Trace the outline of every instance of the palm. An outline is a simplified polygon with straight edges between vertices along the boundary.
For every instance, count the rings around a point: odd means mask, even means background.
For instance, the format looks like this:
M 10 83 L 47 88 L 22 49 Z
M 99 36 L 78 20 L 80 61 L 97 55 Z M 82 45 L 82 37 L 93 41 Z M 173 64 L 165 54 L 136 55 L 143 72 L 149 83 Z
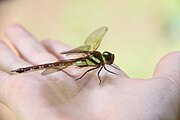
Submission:
M 103 74 L 102 77 L 106 76 L 106 79 L 112 81 L 105 81 L 103 85 L 99 86 L 96 76 L 86 83 L 82 81 L 86 79 L 76 82 L 72 79 L 68 77 L 63 77 L 63 80 L 58 78 L 63 75 L 60 72 L 52 76 L 46 77 L 43 76 L 39 73 L 28 73 L 27 75 L 23 74 L 19 75 L 15 75 L 10 78 L 10 83 L 7 83 L 11 89 L 13 83 L 13 88 L 11 91 L 13 95 L 11 101 L 19 103 L 24 104 L 24 107 L 35 106 L 40 108 L 50 104 L 49 108 L 45 109 L 51 109 L 58 110 L 58 114 L 61 115 L 67 119 L 80 118 L 85 120 L 90 119 L 119 119 L 119 116 L 116 116 L 116 114 L 120 114 L 119 111 L 128 112 L 130 111 L 127 105 L 131 105 L 131 110 L 135 110 L 138 108 L 139 111 L 143 112 L 147 105 L 147 104 L 151 104 L 151 109 L 149 114 L 156 114 L 152 112 L 155 108 L 160 111 L 163 110 L 163 107 L 156 105 L 161 103 L 161 101 L 157 101 L 162 97 L 166 97 L 168 100 L 170 96 L 166 94 L 173 86 L 169 86 L 169 89 L 166 88 L 166 85 L 160 86 L 166 78 L 161 78 L 154 80 L 150 80 L 146 81 L 137 79 L 122 78 L 118 76 L 114 76 L 110 75 L 108 76 Z M 145 104 L 137 104 L 141 106 L 136 106 L 136 102 L 143 103 Z M 153 103 L 148 103 L 153 99 Z M 66 80 L 71 81 L 68 84 Z M 111 116 L 108 115 L 111 110 Z M 155 92 L 159 90 L 161 92 Z M 164 93 L 167 96 L 163 96 Z M 36 101 L 32 101 L 32 97 L 34 100 Z M 167 89 L 165 92 L 165 88 Z M 21 100 L 23 97 L 23 101 Z M 40 101 L 41 103 L 37 102 Z M 138 116 L 138 114 L 135 115 Z

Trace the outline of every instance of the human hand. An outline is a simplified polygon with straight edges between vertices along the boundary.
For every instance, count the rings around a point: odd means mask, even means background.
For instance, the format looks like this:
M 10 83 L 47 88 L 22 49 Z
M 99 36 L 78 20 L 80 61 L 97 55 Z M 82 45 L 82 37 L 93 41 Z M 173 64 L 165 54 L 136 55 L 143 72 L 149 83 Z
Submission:
M 91 72 L 79 81 L 74 81 L 74 79 L 61 72 L 54 73 L 43 77 L 40 72 L 31 72 L 13 75 L 9 71 L 19 67 L 45 63 L 59 61 L 57 60 L 65 58 L 58 53 L 70 49 L 67 45 L 50 40 L 46 40 L 40 43 L 25 30 L 21 26 L 15 25 L 8 30 L 7 33 L 13 44 L 21 56 L 17 56 L 4 42 L 0 41 L 0 66 L 4 69 L 0 71 L 0 101 L 11 109 L 16 115 L 19 120 L 46 120 L 44 119 L 53 120 L 108 120 L 178 120 L 180 113 L 180 52 L 175 52 L 167 55 L 159 62 L 152 78 L 147 80 L 134 78 L 130 78 L 122 71 L 113 70 L 119 75 L 113 75 L 104 71 L 100 74 L 104 84 L 100 85 L 95 72 Z M 77 77 L 83 73 L 83 70 L 73 69 L 68 69 L 68 72 Z

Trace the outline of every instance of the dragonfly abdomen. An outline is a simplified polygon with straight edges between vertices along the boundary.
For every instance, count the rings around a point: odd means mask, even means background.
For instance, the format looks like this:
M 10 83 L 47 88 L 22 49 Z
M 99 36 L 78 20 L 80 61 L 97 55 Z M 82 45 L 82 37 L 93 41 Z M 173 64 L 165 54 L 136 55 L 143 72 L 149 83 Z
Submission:
M 36 70 L 40 70 L 50 67 L 58 66 L 61 65 L 62 67 L 63 63 L 56 62 L 54 63 L 49 63 L 40 65 L 36 65 L 32 66 L 19 68 L 15 70 L 10 71 L 12 72 L 23 73 L 24 72 Z

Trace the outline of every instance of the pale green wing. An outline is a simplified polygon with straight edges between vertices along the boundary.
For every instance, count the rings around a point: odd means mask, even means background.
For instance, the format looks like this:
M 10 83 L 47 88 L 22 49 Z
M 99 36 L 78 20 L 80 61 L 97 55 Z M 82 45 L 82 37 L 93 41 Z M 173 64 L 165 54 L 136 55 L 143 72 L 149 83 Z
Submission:
M 97 49 L 99 46 L 102 40 L 102 39 L 108 30 L 108 28 L 104 26 L 96 30 L 88 36 L 89 37 L 85 40 L 84 44 L 86 45 L 82 46 L 81 46 L 77 48 L 67 51 L 60 53 L 63 54 L 70 54 L 79 53 L 83 53 L 89 51 L 93 51 L 97 50 Z
M 97 50 L 97 49 L 99 46 L 104 36 L 108 30 L 108 28 L 104 26 L 96 30 L 88 36 L 88 37 L 85 41 L 85 43 L 84 41 L 85 46 L 89 46 L 91 47 L 87 50 L 89 51 L 93 51 Z
M 52 66 L 54 67 L 50 67 L 44 70 L 41 74 L 44 75 L 50 74 L 56 72 L 60 71 L 66 68 L 67 67 L 69 66 Z
M 50 67 L 45 70 L 40 74 L 45 75 L 46 75 L 60 71 L 66 73 L 68 76 L 73 77 L 72 75 L 65 71 L 63 70 L 69 66 L 64 66 L 60 67 L 56 66 L 57 67 Z
M 83 53 L 84 51 L 88 51 L 90 48 L 90 46 L 84 46 L 86 45 L 82 46 L 81 46 L 77 48 L 69 50 L 69 51 L 62 52 L 61 54 L 66 54 L 69 55 L 67 54 L 79 53 Z

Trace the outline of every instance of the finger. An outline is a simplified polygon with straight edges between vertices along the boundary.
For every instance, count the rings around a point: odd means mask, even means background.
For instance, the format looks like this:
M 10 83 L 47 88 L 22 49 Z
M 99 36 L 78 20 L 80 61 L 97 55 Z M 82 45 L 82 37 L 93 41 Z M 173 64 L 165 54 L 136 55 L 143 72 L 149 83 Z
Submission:
M 1 77 L 0 82 L 0 100 L 2 103 L 2 99 L 4 95 L 3 96 L 4 91 L 3 87 L 5 82 L 6 82 L 8 77 L 9 77 L 11 76 L 7 73 L 1 70 L 0 71 L 0 79 Z
M 9 76 L 9 74 L 1 70 L 0 71 L 0 79 L 1 77 L 0 83 L 1 81 L 1 80 Z
M 42 43 L 43 46 L 51 53 L 57 57 L 57 58 L 62 59 L 63 57 L 60 53 L 64 51 L 66 51 L 70 49 L 71 49 L 71 47 L 63 43 L 51 40 L 43 40 Z
M 179 80 L 180 76 L 180 52 L 171 52 L 173 53 L 168 54 L 162 58 L 158 64 L 154 73 L 154 77 L 160 77 L 165 78 L 169 80 L 179 87 L 180 87 L 180 78 Z
M 42 63 L 56 61 L 57 59 L 44 48 L 31 34 L 22 27 L 18 25 L 14 25 L 7 30 L 7 34 L 18 51 L 23 58 L 33 64 L 37 64 Z
M 0 41 L 0 65 L 2 69 L 8 72 L 9 72 L 13 69 L 24 66 L 30 65 L 30 64 L 24 61 L 15 54 L 1 39 Z

